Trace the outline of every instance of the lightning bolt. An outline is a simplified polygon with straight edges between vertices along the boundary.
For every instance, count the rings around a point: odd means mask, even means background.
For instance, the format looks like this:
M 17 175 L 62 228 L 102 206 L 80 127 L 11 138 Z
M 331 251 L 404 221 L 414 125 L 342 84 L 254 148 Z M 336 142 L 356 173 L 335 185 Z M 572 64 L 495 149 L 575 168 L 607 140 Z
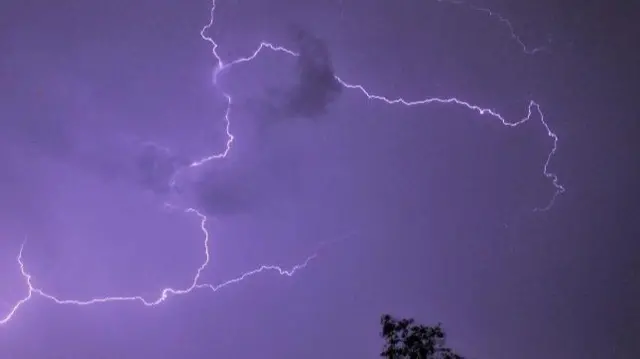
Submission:
M 532 55 L 542 51 L 549 50 L 545 47 L 541 46 L 532 48 L 526 45 L 524 41 L 521 38 L 516 32 L 510 20 L 498 13 L 488 8 L 479 7 L 460 0 L 435 0 L 442 3 L 448 3 L 453 5 L 466 7 L 474 11 L 483 13 L 492 18 L 495 18 L 507 28 L 512 39 L 514 41 L 519 45 L 521 49 L 525 54 Z
M 60 305 L 66 305 L 87 306 L 101 303 L 118 302 L 138 302 L 147 307 L 152 307 L 162 303 L 172 296 L 186 295 L 196 289 L 208 289 L 215 292 L 229 285 L 237 283 L 249 277 L 268 271 L 275 272 L 281 275 L 291 277 L 298 271 L 304 268 L 315 258 L 322 247 L 348 238 L 357 233 L 353 231 L 328 241 L 320 242 L 317 246 L 316 252 L 308 257 L 301 263 L 295 265 L 289 269 L 284 269 L 280 266 L 274 265 L 262 265 L 237 277 L 228 280 L 216 285 L 199 282 L 200 276 L 210 262 L 210 250 L 209 246 L 210 236 L 207 226 L 208 217 L 195 208 L 186 208 L 184 212 L 196 215 L 200 220 L 200 228 L 204 236 L 203 246 L 204 250 L 204 260 L 198 268 L 189 286 L 177 289 L 169 287 L 162 289 L 159 296 L 154 299 L 150 300 L 140 296 L 109 296 L 92 298 L 83 300 L 73 299 L 65 299 L 48 293 L 33 284 L 32 275 L 26 270 L 23 255 L 26 240 L 22 243 L 17 259 L 21 274 L 27 286 L 27 295 L 16 303 L 4 317 L 0 319 L 0 325 L 8 323 L 15 315 L 20 308 L 36 295 Z M 165 205 L 172 209 L 178 209 L 169 204 Z
M 238 283 L 247 278 L 265 272 L 272 272 L 289 277 L 305 267 L 318 256 L 318 252 L 322 246 L 346 239 L 354 235 L 353 231 L 330 241 L 320 242 L 316 251 L 302 262 L 288 269 L 275 265 L 262 265 L 239 276 L 216 285 L 200 282 L 200 277 L 210 261 L 210 234 L 207 228 L 208 217 L 195 208 L 185 208 L 184 212 L 199 217 L 200 227 L 204 237 L 203 245 L 204 259 L 196 271 L 190 284 L 182 288 L 163 288 L 155 299 L 147 299 L 141 296 L 105 296 L 81 300 L 77 299 L 66 299 L 50 294 L 34 284 L 32 275 L 27 271 L 23 256 L 26 240 L 22 244 L 16 259 L 27 288 L 27 294 L 12 306 L 5 316 L 0 318 L 0 326 L 9 323 L 20 309 L 37 295 L 60 305 L 85 306 L 113 302 L 137 302 L 148 307 L 159 305 L 171 297 L 187 294 L 197 289 L 208 289 L 215 292 L 229 285 Z M 545 206 L 533 210 L 538 211 L 547 211 L 554 205 L 556 198 L 566 190 L 560 183 L 557 175 L 549 170 L 549 165 L 558 147 L 558 137 L 550 128 L 538 103 L 532 100 L 528 104 L 525 116 L 514 121 L 510 121 L 492 109 L 482 107 L 454 97 L 444 98 L 434 97 L 412 100 L 388 97 L 372 93 L 361 85 L 348 82 L 341 77 L 334 77 L 344 87 L 362 93 L 368 100 L 381 102 L 386 104 L 411 107 L 434 104 L 461 106 L 482 116 L 490 117 L 508 127 L 516 127 L 537 118 L 553 142 L 542 168 L 543 175 L 550 180 L 555 190 L 549 201 Z M 221 74 L 240 64 L 251 62 L 263 51 L 273 51 L 296 57 L 300 54 L 283 46 L 276 45 L 266 41 L 261 42 L 249 56 L 237 58 L 227 62 L 218 54 L 218 45 L 214 39 L 206 34 L 214 24 L 216 11 L 216 0 L 212 0 L 209 21 L 200 31 L 201 38 L 210 44 L 212 54 L 217 62 L 213 76 L 213 82 L 226 100 L 226 109 L 224 115 L 225 130 L 227 139 L 223 150 L 218 153 L 206 156 L 192 162 L 185 168 L 178 170 L 171 179 L 171 185 L 180 171 L 202 166 L 213 160 L 224 159 L 232 149 L 235 138 L 231 131 L 231 110 L 233 106 L 232 96 L 218 86 L 218 80 Z M 457 0 L 436 0 L 457 5 L 465 5 L 474 10 L 482 12 L 496 18 L 508 28 L 512 37 L 521 47 L 525 54 L 534 54 L 544 48 L 529 49 L 516 34 L 510 21 L 489 9 L 476 7 Z M 179 209 L 167 202 L 166 206 L 172 209 Z

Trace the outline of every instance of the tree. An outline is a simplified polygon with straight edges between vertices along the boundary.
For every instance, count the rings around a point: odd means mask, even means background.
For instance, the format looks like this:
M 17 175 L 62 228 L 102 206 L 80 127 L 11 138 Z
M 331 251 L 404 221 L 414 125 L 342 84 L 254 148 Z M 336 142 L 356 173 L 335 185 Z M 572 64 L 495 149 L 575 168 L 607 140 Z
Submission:
M 390 359 L 463 359 L 463 357 L 455 353 L 449 348 L 445 346 L 446 334 L 439 324 L 435 326 L 428 326 L 416 324 L 413 319 L 397 319 L 387 314 L 381 317 L 381 321 L 382 329 L 381 336 L 386 342 L 380 356 Z

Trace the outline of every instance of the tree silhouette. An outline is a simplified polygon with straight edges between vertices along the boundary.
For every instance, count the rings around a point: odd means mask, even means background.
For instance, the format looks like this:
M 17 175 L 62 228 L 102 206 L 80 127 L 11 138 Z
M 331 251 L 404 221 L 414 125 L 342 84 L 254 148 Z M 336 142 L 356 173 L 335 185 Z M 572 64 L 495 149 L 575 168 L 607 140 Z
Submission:
M 380 356 L 390 359 L 463 359 L 463 357 L 455 353 L 449 348 L 445 346 L 446 335 L 440 325 L 432 326 L 428 326 L 416 324 L 413 319 L 397 319 L 387 314 L 381 317 L 381 321 L 382 329 L 381 336 L 386 342 Z

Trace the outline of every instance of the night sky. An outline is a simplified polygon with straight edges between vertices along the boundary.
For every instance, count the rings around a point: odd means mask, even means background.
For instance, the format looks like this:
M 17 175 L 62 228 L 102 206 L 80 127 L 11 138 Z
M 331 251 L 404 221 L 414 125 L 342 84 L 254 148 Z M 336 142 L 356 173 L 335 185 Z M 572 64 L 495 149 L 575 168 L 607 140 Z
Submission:
M 4 1 L 0 8 L 0 359 L 61 358 L 376 358 L 380 353 L 379 320 L 381 313 L 410 317 L 428 325 L 442 321 L 452 347 L 465 356 L 481 359 L 586 358 L 640 358 L 639 192 L 635 140 L 638 51 L 634 2 L 554 1 L 317 0 L 219 0 L 210 27 L 211 1 Z M 454 104 L 390 105 L 341 84 L 336 78 L 363 86 L 371 94 L 409 100 L 453 97 L 501 114 L 507 122 L 518 122 L 532 109 L 530 120 L 511 128 L 495 117 Z M 265 48 L 254 60 L 228 66 L 233 60 L 251 55 L 263 40 L 292 50 L 297 56 Z M 558 175 L 557 185 L 545 173 L 545 162 L 554 145 L 532 100 L 559 139 L 547 171 Z M 225 115 L 229 109 L 231 147 L 226 156 L 192 167 L 193 162 L 224 151 L 227 140 Z M 144 306 L 160 297 L 164 288 L 193 289 L 187 295 L 170 295 L 159 305 Z M 210 257 L 194 288 L 189 288 L 205 258 L 204 238 L 208 231 Z M 16 260 L 23 247 L 21 259 L 36 291 L 32 291 Z M 85 304 L 94 298 L 127 297 L 113 302 Z M 216 53 L 226 66 L 219 70 Z

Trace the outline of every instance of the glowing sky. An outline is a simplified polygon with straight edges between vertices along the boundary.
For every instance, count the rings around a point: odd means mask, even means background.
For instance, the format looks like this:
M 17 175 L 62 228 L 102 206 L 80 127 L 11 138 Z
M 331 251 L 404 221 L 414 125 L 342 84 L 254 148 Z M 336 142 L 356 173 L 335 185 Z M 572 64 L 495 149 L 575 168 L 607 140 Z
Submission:
M 569 329 L 595 302 L 582 301 L 572 310 L 558 309 L 577 293 L 557 295 L 582 284 L 565 271 L 567 264 L 588 273 L 598 241 L 559 237 L 575 221 L 565 192 L 563 165 L 575 160 L 567 155 L 558 161 L 564 142 L 553 123 L 564 123 L 563 133 L 570 132 L 571 105 L 553 73 L 575 49 L 579 34 L 557 46 L 558 36 L 540 35 L 558 25 L 519 31 L 508 11 L 527 17 L 550 17 L 542 6 L 518 11 L 459 2 L 358 2 L 220 1 L 218 5 L 159 2 L 63 3 L 45 6 L 36 14 L 28 1 L 10 7 L 15 17 L 4 32 L 2 132 L 4 239 L 0 246 L 0 353 L 9 357 L 253 357 L 329 357 L 336 348 L 317 344 L 331 340 L 349 357 L 372 357 L 377 355 L 377 317 L 385 311 L 446 324 L 459 351 L 480 357 L 537 357 L 542 352 L 580 357 L 583 333 Z M 627 353 L 626 341 L 619 339 L 601 352 L 613 357 Z M 624 266 L 597 272 L 604 278 Z M 237 348 L 245 340 L 256 344 Z

